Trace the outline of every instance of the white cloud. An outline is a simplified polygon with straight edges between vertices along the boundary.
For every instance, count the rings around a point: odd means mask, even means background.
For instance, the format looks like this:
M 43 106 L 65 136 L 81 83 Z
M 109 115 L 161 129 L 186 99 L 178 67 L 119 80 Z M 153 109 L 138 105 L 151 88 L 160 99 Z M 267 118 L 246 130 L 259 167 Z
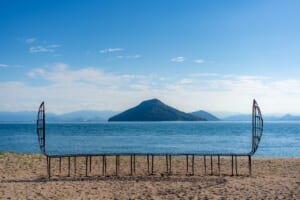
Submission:
M 122 51 L 125 49 L 121 48 L 107 48 L 109 49 L 105 49 L 98 51 L 101 53 L 114 52 L 118 51 Z
M 198 59 L 198 60 L 193 61 L 196 63 L 202 63 L 206 62 L 202 59 Z
M 188 84 L 193 83 L 193 80 L 189 79 L 185 79 L 187 78 L 183 79 L 180 81 L 180 84 Z
M 0 67 L 8 67 L 8 65 L 4 64 L 0 64 Z
M 190 74 L 190 76 L 195 77 L 204 77 L 215 76 L 219 76 L 219 74 L 215 73 L 193 73 L 195 74 Z
M 64 63 L 58 63 L 56 64 L 32 70 L 27 73 L 30 80 L 28 83 L 22 82 L 0 82 L 0 104 L 1 110 L 17 111 L 18 110 L 36 110 L 38 105 L 42 100 L 46 100 L 47 111 L 60 113 L 83 109 L 102 110 L 106 109 L 117 110 L 123 110 L 136 105 L 143 100 L 156 97 L 168 104 L 186 112 L 194 111 L 202 108 L 208 110 L 225 110 L 235 112 L 251 113 L 251 102 L 253 98 L 256 98 L 261 106 L 263 114 L 276 112 L 279 113 L 296 112 L 300 113 L 300 107 L 295 106 L 300 102 L 300 80 L 274 80 L 263 77 L 255 76 L 238 76 L 234 75 L 225 79 L 222 74 L 215 74 L 202 79 L 190 76 L 178 78 L 178 76 L 170 77 L 166 79 L 155 74 L 142 75 L 132 74 L 120 74 L 108 73 L 98 68 L 91 67 L 78 69 L 74 69 L 70 66 Z M 47 83 L 41 86 L 40 82 Z
M 29 44 L 37 40 L 34 38 L 29 38 L 25 40 L 27 44 L 28 43 Z
M 52 53 L 56 50 L 53 49 L 60 47 L 62 45 L 49 45 L 45 47 L 41 46 L 39 46 L 31 47 L 30 50 L 31 53 L 44 52 L 48 52 Z
M 183 57 L 174 57 L 176 58 L 172 58 L 171 61 L 174 62 L 182 62 L 186 59 Z
M 127 56 L 127 58 L 136 58 L 134 59 L 139 58 L 142 56 L 140 55 L 136 54 L 138 55 L 131 56 Z

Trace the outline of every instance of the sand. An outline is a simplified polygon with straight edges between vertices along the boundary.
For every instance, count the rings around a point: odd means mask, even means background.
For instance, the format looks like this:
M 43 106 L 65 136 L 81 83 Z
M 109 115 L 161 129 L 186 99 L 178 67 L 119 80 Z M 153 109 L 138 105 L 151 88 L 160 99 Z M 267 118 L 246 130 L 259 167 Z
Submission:
M 180 157 L 172 158 L 172 175 L 166 175 L 166 163 L 164 157 L 155 157 L 154 168 L 154 175 L 149 176 L 148 174 L 146 157 L 137 157 L 136 163 L 137 163 L 135 175 L 129 177 L 130 169 L 130 157 L 121 157 L 119 176 L 115 176 L 115 157 L 109 157 L 107 165 L 107 176 L 102 176 L 102 157 L 93 158 L 92 163 L 92 171 L 88 173 L 88 177 L 85 177 L 85 158 L 77 158 L 77 171 L 75 176 L 74 171 L 74 161 L 72 157 L 71 162 L 71 166 L 70 177 L 68 177 L 68 162 L 67 158 L 62 160 L 62 171 L 59 175 L 59 159 L 52 159 L 51 167 L 53 176 L 48 181 L 46 170 L 46 161 L 45 156 L 38 154 L 30 154 L 0 153 L 0 199 L 300 199 L 300 158 L 252 158 L 252 176 L 249 175 L 247 158 L 238 158 L 238 176 L 231 176 L 231 158 L 221 158 L 221 170 L 219 175 L 217 160 L 215 157 L 213 161 L 213 172 L 215 175 L 211 176 L 210 160 L 207 158 L 207 175 L 204 171 L 203 157 L 195 157 L 195 175 L 186 175 L 186 162 L 185 157 Z M 189 168 L 191 173 L 191 164 Z

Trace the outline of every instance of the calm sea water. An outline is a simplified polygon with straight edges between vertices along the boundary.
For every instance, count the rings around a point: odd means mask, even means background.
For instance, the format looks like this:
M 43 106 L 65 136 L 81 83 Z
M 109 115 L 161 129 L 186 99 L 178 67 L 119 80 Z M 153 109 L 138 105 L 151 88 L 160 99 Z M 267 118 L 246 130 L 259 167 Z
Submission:
M 251 122 L 133 122 L 131 123 L 123 122 L 121 123 L 51 123 L 46 124 L 46 151 L 51 154 L 68 153 L 127 153 L 131 152 L 138 153 L 188 153 L 211 152 L 225 152 L 246 153 L 251 151 Z M 261 143 L 255 156 L 260 157 L 300 157 L 300 122 L 264 122 L 264 131 Z M 13 124 L 0 124 L 0 152 L 41 153 L 38 145 L 35 124 Z

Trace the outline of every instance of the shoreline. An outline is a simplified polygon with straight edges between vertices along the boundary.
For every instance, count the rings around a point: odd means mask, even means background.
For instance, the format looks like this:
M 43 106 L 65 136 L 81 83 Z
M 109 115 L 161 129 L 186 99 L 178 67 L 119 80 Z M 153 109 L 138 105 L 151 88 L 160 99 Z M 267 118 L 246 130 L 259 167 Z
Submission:
M 147 161 L 146 157 L 137 157 L 136 175 L 130 176 L 130 157 L 120 157 L 120 167 L 119 176 L 115 176 L 115 158 L 112 156 L 108 158 L 107 169 L 107 176 L 102 175 L 102 167 L 101 157 L 93 159 L 92 166 L 92 170 L 85 178 L 85 159 L 77 158 L 77 170 L 75 175 L 74 170 L 73 161 L 71 158 L 71 166 L 70 177 L 68 177 L 68 159 L 62 159 L 62 166 L 61 173 L 59 173 L 59 159 L 53 159 L 52 164 L 52 176 L 50 182 L 47 178 L 46 165 L 46 160 L 44 155 L 27 153 L 23 154 L 2 152 L 0 155 L 0 198 L 23 199 L 46 199 L 50 198 L 59 199 L 173 199 L 214 199 L 212 198 L 220 199 L 280 199 L 284 198 L 291 199 L 300 199 L 300 158 L 264 158 L 252 157 L 252 176 L 249 176 L 248 171 L 247 159 L 238 158 L 238 176 L 231 176 L 231 159 L 223 157 L 221 157 L 221 176 L 218 175 L 217 159 L 213 159 L 213 171 L 215 175 L 209 175 L 211 171 L 210 162 L 207 167 L 207 174 L 204 173 L 202 158 L 195 157 L 195 176 L 186 175 L 186 161 L 184 157 L 176 157 L 172 158 L 172 175 L 165 174 L 166 169 L 164 157 L 155 157 L 154 175 L 148 176 L 147 171 Z

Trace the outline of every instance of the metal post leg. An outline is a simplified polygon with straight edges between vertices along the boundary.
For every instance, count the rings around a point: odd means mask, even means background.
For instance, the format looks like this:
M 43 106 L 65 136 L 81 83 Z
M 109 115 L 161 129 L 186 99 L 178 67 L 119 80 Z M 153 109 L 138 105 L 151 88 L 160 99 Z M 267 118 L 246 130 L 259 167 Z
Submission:
M 89 170 L 91 173 L 92 165 L 92 156 L 90 156 L 90 163 Z
M 234 176 L 234 171 L 233 173 L 234 169 L 233 170 L 234 165 L 233 167 L 234 163 L 233 165 L 234 161 L 233 162 L 234 159 L 232 154 L 232 176 Z
M 205 175 L 206 173 L 206 156 L 204 156 L 204 163 Z
M 51 157 L 49 157 L 49 179 L 51 176 Z
M 151 168 L 152 172 L 151 175 L 155 174 L 154 173 L 154 155 L 152 155 L 152 163 L 151 161 L 152 167 Z
M 236 174 L 238 177 L 238 173 L 237 162 L 237 156 L 235 156 L 235 162 Z
M 194 175 L 194 153 L 192 156 L 192 175 Z
M 132 174 L 133 168 L 132 166 L 133 162 L 133 155 L 130 155 L 130 174 L 132 177 L 133 172 Z
M 68 157 L 68 178 L 70 175 L 70 157 Z
M 169 173 L 168 166 L 168 155 L 166 155 L 166 173 L 168 174 Z
M 249 162 L 249 175 L 251 176 L 252 175 L 251 162 L 251 155 L 248 156 Z
M 169 161 L 170 165 L 169 163 L 170 167 L 169 173 L 171 174 L 172 172 L 172 162 L 171 155 L 169 155 Z
M 220 170 L 220 155 L 218 155 L 218 165 L 219 177 L 221 175 Z
M 74 173 L 76 176 L 76 155 L 74 158 Z
M 188 155 L 186 155 L 186 173 L 187 175 L 189 171 L 188 166 L 189 168 L 188 163 Z
M 88 156 L 86 156 L 86 176 L 88 176 Z
M 211 158 L 211 175 L 213 175 L 213 164 L 212 155 Z
M 150 175 L 150 167 L 149 164 L 150 166 L 149 159 L 149 154 L 147 154 L 147 163 L 148 175 Z
M 59 161 L 59 173 L 61 176 L 61 162 L 62 158 L 60 156 Z

